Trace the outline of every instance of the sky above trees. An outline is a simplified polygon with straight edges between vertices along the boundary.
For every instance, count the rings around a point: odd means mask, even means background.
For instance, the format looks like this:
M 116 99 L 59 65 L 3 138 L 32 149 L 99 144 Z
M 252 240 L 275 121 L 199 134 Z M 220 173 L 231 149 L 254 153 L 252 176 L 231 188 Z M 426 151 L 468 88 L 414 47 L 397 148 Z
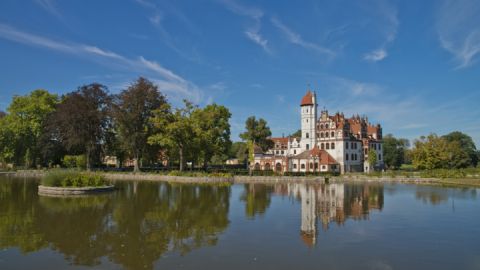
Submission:
M 243 130 L 245 119 L 252 114 L 267 120 L 274 136 L 289 135 L 299 128 L 299 102 L 309 85 L 316 91 L 320 107 L 329 109 L 332 113 L 343 110 L 347 116 L 356 113 L 369 115 L 369 121 L 382 123 L 384 132 L 411 139 L 432 132 L 443 134 L 458 129 L 472 136 L 480 145 L 480 111 L 477 104 L 480 97 L 478 78 L 480 74 L 480 2 L 474 0 L 408 1 L 379 0 L 357 1 L 267 1 L 221 0 L 181 1 L 140 0 L 113 1 L 2 0 L 0 7 L 0 110 L 5 110 L 14 95 L 24 95 L 40 87 L 60 95 L 75 90 L 77 86 L 96 82 L 109 86 L 110 93 L 118 93 L 139 76 L 145 76 L 153 81 L 174 105 L 181 105 L 184 98 L 202 106 L 214 102 L 227 106 L 232 114 L 232 140 L 236 141 Z

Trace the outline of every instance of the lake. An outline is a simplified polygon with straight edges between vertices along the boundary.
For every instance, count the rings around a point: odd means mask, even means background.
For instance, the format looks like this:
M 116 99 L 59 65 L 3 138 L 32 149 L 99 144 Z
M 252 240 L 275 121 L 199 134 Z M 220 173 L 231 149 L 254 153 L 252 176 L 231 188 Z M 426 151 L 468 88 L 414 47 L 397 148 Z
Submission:
M 37 195 L 38 181 L 31 179 L 9 178 L 0 175 L 0 269 L 249 269 L 480 269 L 480 189 L 396 184 L 303 184 L 297 183 L 269 185 L 259 184 L 212 185 L 172 184 L 160 182 L 116 182 L 117 190 L 111 193 L 77 198 L 41 197 Z

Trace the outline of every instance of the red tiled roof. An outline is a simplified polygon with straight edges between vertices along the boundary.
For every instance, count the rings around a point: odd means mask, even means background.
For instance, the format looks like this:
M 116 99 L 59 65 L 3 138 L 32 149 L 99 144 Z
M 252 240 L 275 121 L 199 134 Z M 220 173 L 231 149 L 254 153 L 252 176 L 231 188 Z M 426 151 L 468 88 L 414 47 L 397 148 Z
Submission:
M 313 95 L 311 91 L 309 89 L 306 94 L 302 99 L 301 102 L 301 106 L 308 105 L 313 105 Z
M 304 159 L 314 157 L 318 157 L 319 159 L 319 164 L 323 165 L 327 165 L 336 164 L 338 163 L 329 153 L 324 150 L 319 149 L 316 145 L 313 149 L 305 151 L 294 157 L 300 159 Z
M 288 137 L 277 137 L 275 138 L 270 138 L 274 143 L 278 143 L 287 144 L 288 142 Z

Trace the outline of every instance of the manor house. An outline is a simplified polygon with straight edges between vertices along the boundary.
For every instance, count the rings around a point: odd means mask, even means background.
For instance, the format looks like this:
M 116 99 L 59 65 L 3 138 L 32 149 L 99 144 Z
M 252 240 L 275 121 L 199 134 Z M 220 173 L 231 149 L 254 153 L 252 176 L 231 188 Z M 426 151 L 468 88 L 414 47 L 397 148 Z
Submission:
M 318 118 L 316 93 L 308 90 L 300 102 L 301 122 L 301 137 L 292 137 L 270 138 L 274 143 L 272 148 L 265 152 L 256 146 L 254 150 L 254 160 L 251 164 L 253 170 L 273 170 L 279 172 L 368 172 L 374 169 L 383 169 L 383 161 L 382 130 L 380 124 L 373 125 L 369 122 L 367 117 L 353 116 L 347 119 L 343 113 L 338 112 L 333 115 L 329 114 L 328 110 L 322 110 Z M 368 154 L 372 148 L 377 156 L 377 164 L 368 164 Z

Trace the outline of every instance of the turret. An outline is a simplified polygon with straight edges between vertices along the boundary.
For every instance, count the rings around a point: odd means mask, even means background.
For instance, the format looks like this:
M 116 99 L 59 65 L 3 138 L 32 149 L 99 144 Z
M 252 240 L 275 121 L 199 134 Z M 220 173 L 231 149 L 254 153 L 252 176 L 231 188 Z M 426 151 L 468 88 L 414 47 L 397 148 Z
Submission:
M 316 94 L 308 90 L 304 97 L 302 98 L 300 106 L 301 106 L 301 129 L 302 133 L 301 142 L 301 147 L 306 150 L 311 149 L 314 147 L 316 140 L 316 129 L 317 111 L 317 107 Z

